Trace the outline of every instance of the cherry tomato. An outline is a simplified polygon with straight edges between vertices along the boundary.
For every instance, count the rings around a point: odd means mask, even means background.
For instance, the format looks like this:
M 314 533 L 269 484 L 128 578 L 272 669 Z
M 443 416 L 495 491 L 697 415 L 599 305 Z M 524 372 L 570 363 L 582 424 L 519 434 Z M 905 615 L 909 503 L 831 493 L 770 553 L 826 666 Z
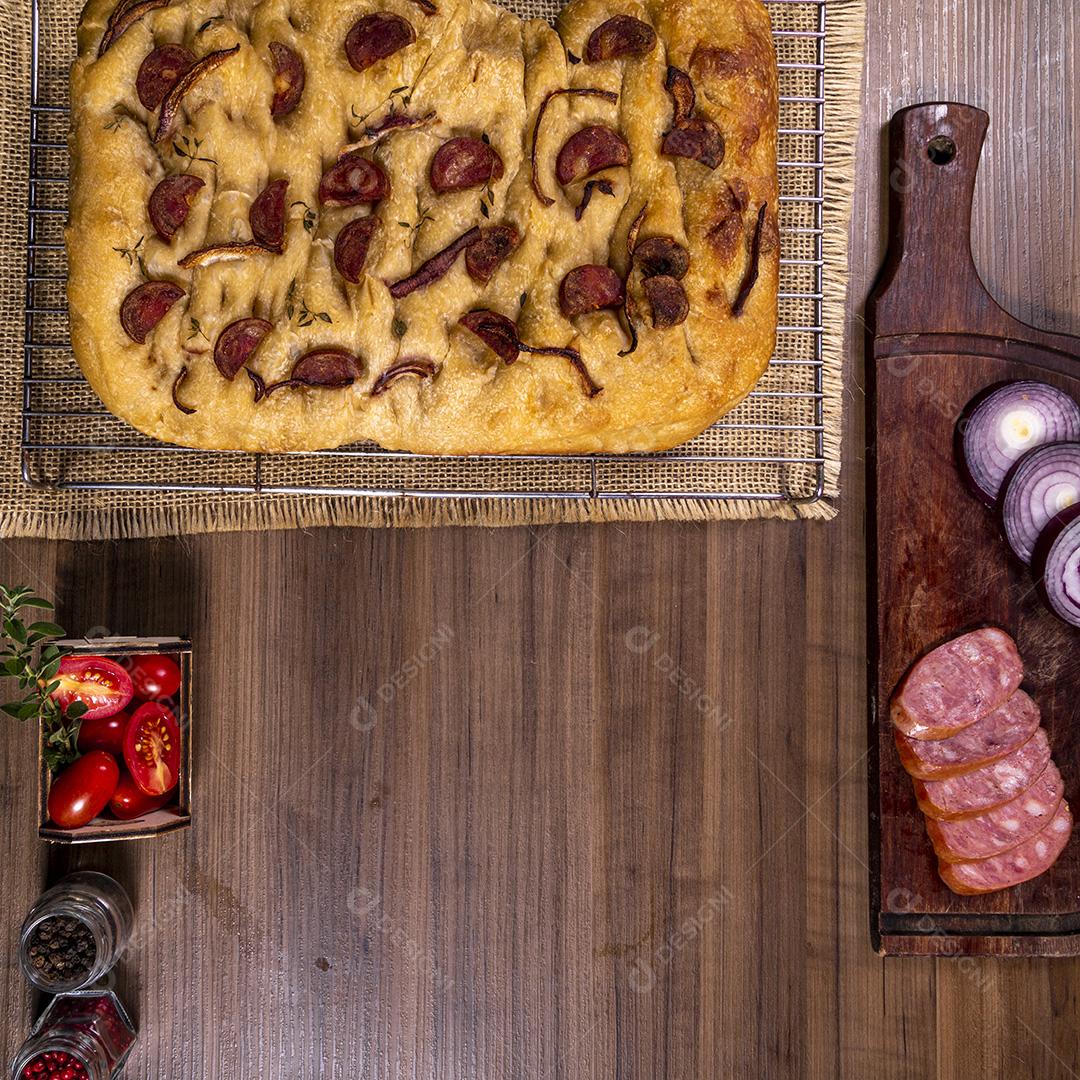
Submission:
M 96 749 L 105 751 L 119 758 L 123 756 L 123 745 L 125 733 L 130 720 L 130 714 L 125 710 L 110 716 L 85 718 L 81 721 L 77 743 L 78 750 L 83 753 Z
M 88 707 L 83 716 L 83 720 L 111 716 L 126 707 L 133 695 L 132 680 L 120 665 L 103 657 L 69 655 L 62 658 L 57 676 L 60 686 L 51 694 L 64 710 L 75 701 L 80 701 Z
M 116 760 L 109 754 L 100 750 L 93 750 L 80 757 L 53 780 L 48 797 L 48 811 L 50 819 L 60 828 L 73 829 L 85 825 L 102 811 L 115 791 L 119 777 L 119 769 Z
M 136 695 L 143 700 L 156 700 L 175 696 L 180 686 L 181 676 L 179 667 L 175 661 L 166 655 L 138 655 L 131 658 L 130 673 Z
M 135 783 L 145 794 L 153 796 L 164 794 L 175 786 L 178 780 L 181 746 L 181 736 L 175 717 L 165 706 L 152 702 L 140 706 L 133 715 L 125 736 L 124 759 Z
M 140 817 L 169 803 L 174 797 L 175 787 L 162 795 L 150 796 L 140 790 L 128 772 L 122 771 L 114 792 L 109 801 L 109 807 L 113 815 L 120 820 L 129 820 Z

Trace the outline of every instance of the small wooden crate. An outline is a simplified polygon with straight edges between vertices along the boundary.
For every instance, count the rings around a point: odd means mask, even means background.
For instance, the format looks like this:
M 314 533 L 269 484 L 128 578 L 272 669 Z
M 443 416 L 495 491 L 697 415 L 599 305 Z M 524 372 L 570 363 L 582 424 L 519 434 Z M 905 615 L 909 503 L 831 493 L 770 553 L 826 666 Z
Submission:
M 170 656 L 180 667 L 181 681 L 176 701 L 169 703 L 182 733 L 182 743 L 177 802 L 130 821 L 121 821 L 100 816 L 78 829 L 61 829 L 49 821 L 47 806 L 52 777 L 44 759 L 44 733 L 39 731 L 39 837 L 53 843 L 73 844 L 149 838 L 187 828 L 191 825 L 192 702 L 191 687 L 192 665 L 192 646 L 188 638 L 136 638 L 104 637 L 91 639 L 68 639 L 56 643 L 76 655 L 105 657 L 119 663 L 128 656 L 160 654 Z

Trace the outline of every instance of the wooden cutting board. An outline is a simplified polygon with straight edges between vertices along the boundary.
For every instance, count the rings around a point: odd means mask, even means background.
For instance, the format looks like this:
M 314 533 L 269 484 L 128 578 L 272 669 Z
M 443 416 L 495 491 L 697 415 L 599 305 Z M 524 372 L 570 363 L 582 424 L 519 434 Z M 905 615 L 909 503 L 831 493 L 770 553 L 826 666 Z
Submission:
M 1011 561 L 994 515 L 965 490 L 953 460 L 954 425 L 966 403 L 984 386 L 1005 379 L 1042 379 L 1080 399 L 1080 338 L 1039 331 L 1012 318 L 989 296 L 976 270 L 970 250 L 971 200 L 988 117 L 984 111 L 955 103 L 931 103 L 899 111 L 890 125 L 890 240 L 886 263 L 868 303 L 868 468 L 870 644 L 869 772 L 872 939 L 881 954 L 1080 955 L 1080 827 L 1052 871 L 1020 887 L 981 897 L 958 897 L 942 884 L 910 783 L 899 761 L 888 719 L 888 698 L 915 657 L 959 632 L 989 622 L 1014 634 L 1026 667 L 1025 687 L 1038 702 L 1073 811 L 1080 810 L 1080 633 L 1044 610 L 1025 568 Z

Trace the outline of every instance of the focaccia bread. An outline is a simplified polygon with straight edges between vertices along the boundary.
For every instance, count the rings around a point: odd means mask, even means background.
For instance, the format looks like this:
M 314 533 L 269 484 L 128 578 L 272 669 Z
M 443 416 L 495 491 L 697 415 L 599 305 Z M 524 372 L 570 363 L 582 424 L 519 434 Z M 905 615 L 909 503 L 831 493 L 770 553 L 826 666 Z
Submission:
M 68 291 L 74 356 L 110 411 L 151 437 L 188 446 L 256 451 L 309 450 L 369 439 L 389 448 L 441 454 L 625 451 L 666 449 L 698 433 L 743 399 L 764 370 L 774 347 L 779 259 L 776 164 L 777 76 L 768 15 L 758 0 L 574 0 L 561 12 L 558 33 L 541 20 L 525 21 L 484 0 L 90 0 L 83 13 L 73 71 Z

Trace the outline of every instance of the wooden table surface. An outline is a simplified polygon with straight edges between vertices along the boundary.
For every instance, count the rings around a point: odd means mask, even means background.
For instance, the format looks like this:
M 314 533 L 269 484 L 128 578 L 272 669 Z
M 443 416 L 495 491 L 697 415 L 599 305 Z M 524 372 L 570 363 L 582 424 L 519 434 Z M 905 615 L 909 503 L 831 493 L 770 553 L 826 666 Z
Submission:
M 377 532 L 335 530 L 88 545 L 13 542 L 0 549 L 1 576 L 56 595 L 69 630 L 192 635 L 196 648 L 195 829 L 157 841 L 78 850 L 48 849 L 34 838 L 34 732 L 9 721 L 3 728 L 0 902 L 10 946 L 0 983 L 4 1055 L 22 1039 L 33 1006 L 14 962 L 17 922 L 45 882 L 75 865 L 112 870 L 135 892 L 140 934 L 116 981 L 141 1021 L 142 1039 L 125 1075 L 153 1080 L 239 1080 L 244 1077 L 467 1080 L 704 1080 L 751 1077 L 1047 1078 L 1079 1075 L 1078 961 L 880 960 L 869 948 L 867 886 L 862 345 L 857 316 L 882 252 L 882 126 L 895 107 L 946 97 L 987 107 L 993 120 L 977 194 L 974 249 L 989 287 L 1023 319 L 1079 333 L 1077 11 L 1071 0 L 870 0 L 865 109 L 851 250 L 853 281 L 842 514 L 831 524 L 750 523 Z

